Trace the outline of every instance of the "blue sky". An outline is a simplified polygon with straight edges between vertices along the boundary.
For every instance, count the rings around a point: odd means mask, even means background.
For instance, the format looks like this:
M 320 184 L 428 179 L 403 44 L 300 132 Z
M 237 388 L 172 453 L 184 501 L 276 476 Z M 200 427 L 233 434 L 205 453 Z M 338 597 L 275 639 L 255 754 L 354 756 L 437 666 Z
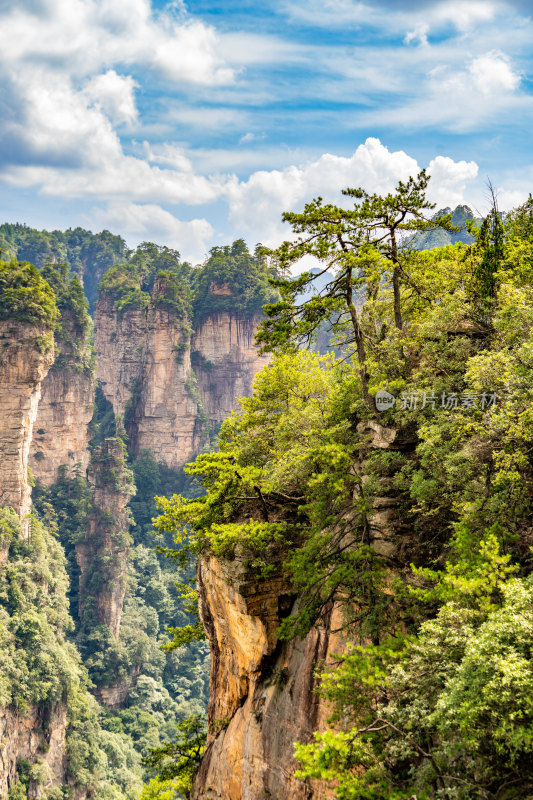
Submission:
M 131 246 L 145 239 L 173 246 L 194 262 L 203 260 L 210 247 L 243 236 L 252 247 L 258 241 L 274 245 L 288 234 L 280 219 L 283 210 L 297 209 L 317 194 L 338 201 L 342 187 L 361 185 L 372 191 L 385 191 L 423 166 L 432 173 L 431 197 L 440 207 L 465 202 L 485 212 L 487 176 L 498 190 L 501 208 L 510 208 L 523 201 L 533 188 L 532 121 L 533 3 L 507 0 L 373 0 L 294 0 L 165 2 L 161 0 L 0 0 L 0 219 L 49 228 L 83 227 L 120 233 Z

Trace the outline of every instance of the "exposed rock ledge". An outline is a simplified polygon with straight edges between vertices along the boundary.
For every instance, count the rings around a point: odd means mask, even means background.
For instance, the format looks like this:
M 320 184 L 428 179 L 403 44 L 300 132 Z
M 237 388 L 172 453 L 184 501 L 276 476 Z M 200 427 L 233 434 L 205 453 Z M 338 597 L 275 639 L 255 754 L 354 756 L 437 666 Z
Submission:
M 311 741 L 314 731 L 324 729 L 329 710 L 316 693 L 315 668 L 328 659 L 329 654 L 343 650 L 343 641 L 327 632 L 332 614 L 304 638 L 278 643 L 277 631 L 283 615 L 289 611 L 293 599 L 282 577 L 262 578 L 248 574 L 239 560 L 224 563 L 211 556 L 200 561 L 198 569 L 198 584 L 200 592 L 200 612 L 211 642 L 211 680 L 208 746 L 198 774 L 193 795 L 196 800 L 288 800 L 324 800 L 333 796 L 322 784 L 298 781 L 293 775 L 298 766 L 293 756 L 295 741 Z
M 28 478 L 28 460 L 33 428 L 37 412 L 42 382 L 54 360 L 54 348 L 53 337 L 45 327 L 14 320 L 0 321 L 0 407 L 2 411 L 0 418 L 0 505 L 12 507 L 21 519 L 23 536 L 27 536 L 29 528 L 28 516 L 31 509 L 31 489 Z

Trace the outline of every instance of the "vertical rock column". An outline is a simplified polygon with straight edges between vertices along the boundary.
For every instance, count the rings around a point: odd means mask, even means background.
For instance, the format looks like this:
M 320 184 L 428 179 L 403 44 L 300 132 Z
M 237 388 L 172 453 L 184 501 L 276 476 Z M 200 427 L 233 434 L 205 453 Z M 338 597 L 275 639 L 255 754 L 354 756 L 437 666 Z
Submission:
M 78 468 L 81 475 L 85 477 L 89 461 L 89 425 L 92 419 L 95 389 L 89 330 L 79 330 L 67 315 L 63 314 L 61 319 L 62 331 L 58 338 L 59 356 L 42 383 L 41 393 L 30 453 L 30 465 L 36 480 L 47 487 L 59 479 L 59 467 L 66 468 L 66 475 L 71 476 Z M 61 338 L 65 331 L 69 333 L 69 339 Z M 77 342 L 75 348 L 71 341 Z
M 208 742 L 192 794 L 193 800 L 263 800 L 267 798 L 289 798 L 295 800 L 333 800 L 334 792 L 318 781 L 302 782 L 294 774 L 298 766 L 294 756 L 294 742 L 311 742 L 314 730 L 324 730 L 329 712 L 326 702 L 315 692 L 319 683 L 314 672 L 336 652 L 342 652 L 345 645 L 341 637 L 329 631 L 342 625 L 340 613 L 332 605 L 303 639 L 280 642 L 278 638 L 279 624 L 292 603 L 291 589 L 279 568 L 267 578 L 262 578 L 238 557 L 230 562 L 206 555 L 200 559 L 197 572 L 201 617 L 210 640 L 211 666 Z
M 255 344 L 255 333 L 263 315 L 257 313 L 252 317 L 244 318 L 235 313 L 219 312 L 210 315 L 199 325 L 192 338 L 191 347 L 191 358 L 196 372 L 203 405 L 206 414 L 212 422 L 219 423 L 229 417 L 231 412 L 239 409 L 238 398 L 242 396 L 251 397 L 254 376 L 270 362 L 270 356 L 260 354 Z
M 123 444 L 117 439 L 108 437 L 103 444 L 94 450 L 89 468 L 89 478 L 92 488 L 92 507 L 89 515 L 87 536 L 76 545 L 76 557 L 80 570 L 79 601 L 79 615 L 81 620 L 90 624 L 97 622 L 107 625 L 112 635 L 118 638 L 125 594 L 129 547 L 129 513 L 126 507 L 135 490 L 131 478 L 131 473 L 125 464 Z M 87 618 L 92 613 L 96 614 L 96 620 Z
M 29 529 L 28 515 L 31 509 L 31 488 L 28 478 L 28 461 L 34 423 L 36 418 L 42 382 L 54 360 L 54 348 L 53 335 L 46 327 L 14 320 L 0 321 L 0 505 L 12 507 L 21 519 L 23 536 L 27 536 Z
M 114 414 L 123 414 L 136 384 L 142 376 L 142 353 L 146 332 L 146 309 L 129 309 L 118 313 L 114 308 L 112 300 L 102 291 L 96 307 L 95 320 L 95 347 L 97 355 L 97 377 L 106 398 L 113 406 Z
M 179 469 L 197 453 L 202 442 L 202 421 L 199 414 L 200 396 L 191 366 L 188 330 L 185 323 L 170 312 L 153 302 L 148 313 L 146 344 L 143 353 L 143 376 L 140 398 L 134 419 L 134 429 L 131 433 L 134 452 L 138 454 L 144 449 L 151 449 L 157 461 L 162 462 L 173 469 Z M 157 284 L 154 288 L 154 296 L 157 301 Z

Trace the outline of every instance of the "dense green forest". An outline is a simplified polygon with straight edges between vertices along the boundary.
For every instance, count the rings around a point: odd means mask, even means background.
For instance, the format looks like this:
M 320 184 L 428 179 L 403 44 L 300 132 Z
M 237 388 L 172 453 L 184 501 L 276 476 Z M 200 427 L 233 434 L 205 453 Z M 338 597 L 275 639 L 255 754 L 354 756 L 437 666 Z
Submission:
M 123 297 L 123 303 L 142 303 L 144 298 L 134 290 L 151 291 L 156 273 L 165 270 L 176 271 L 186 277 L 192 275 L 190 265 L 184 264 L 178 269 L 181 259 L 176 250 L 146 242 L 135 249 L 129 249 L 123 238 L 106 230 L 96 234 L 81 228 L 51 231 L 39 230 L 20 223 L 2 223 L 0 227 L 0 257 L 7 262 L 14 256 L 19 262 L 27 262 L 40 269 L 47 263 L 66 263 L 81 280 L 92 313 L 96 304 L 99 283 L 112 265 L 128 263 L 132 264 L 130 289 L 135 293 L 128 298 Z M 228 284 L 237 296 L 243 312 L 269 300 L 262 296 L 270 290 L 265 280 L 268 276 L 259 244 L 253 256 L 249 253 L 242 239 L 229 246 L 213 247 L 209 257 L 209 270 L 194 274 L 197 282 L 195 312 L 199 316 L 210 312 L 210 303 L 214 303 L 216 310 L 225 310 L 231 302 L 227 297 L 209 297 L 209 286 L 212 281 Z M 427 249 L 461 241 L 469 244 L 473 238 L 465 229 L 465 221 L 475 219 L 473 212 L 466 206 L 459 206 L 453 211 L 446 209 L 438 214 L 452 213 L 453 223 L 461 229 L 453 232 L 438 228 L 416 235 L 411 243 L 414 248 Z M 113 282 L 112 273 L 106 276 L 107 286 Z
M 244 315 L 256 309 L 273 297 L 267 278 L 272 277 L 258 246 L 254 254 L 250 254 L 243 240 L 238 240 L 231 245 L 212 248 L 203 269 L 192 269 L 191 265 L 181 261 L 178 251 L 146 241 L 134 249 L 128 249 L 124 240 L 106 230 L 96 234 L 80 228 L 63 231 L 40 231 L 23 224 L 2 223 L 0 227 L 0 257 L 8 262 L 14 257 L 20 262 L 27 262 L 40 269 L 47 264 L 66 263 L 82 282 L 91 312 L 94 311 L 98 295 L 98 287 L 104 277 L 103 286 L 115 296 L 121 310 L 146 304 L 158 274 L 165 271 L 173 272 L 179 280 L 174 300 L 197 317 L 219 310 L 238 307 Z M 226 296 L 215 297 L 210 294 L 209 287 L 214 282 L 228 285 L 234 296 L 232 300 Z M 192 283 L 192 293 L 186 289 Z M 109 269 L 115 265 L 119 265 L 115 270 Z
M 19 261 L 27 261 L 39 269 L 48 262 L 59 263 L 67 263 L 83 282 L 85 293 L 93 310 L 96 302 L 98 284 L 108 268 L 115 263 L 125 261 L 130 253 L 123 239 L 106 231 L 97 234 L 78 228 L 65 231 L 40 231 L 23 224 L 3 223 L 0 227 L 0 253 L 3 259 L 7 261 L 14 257 Z
M 384 198 L 353 189 L 345 193 L 355 202 L 346 210 L 313 200 L 301 214 L 285 214 L 297 235 L 275 251 L 249 252 L 242 240 L 212 250 L 204 266 L 194 269 L 173 250 L 148 243 L 128 252 L 119 237 L 76 231 L 48 234 L 20 226 L 1 225 L 2 249 L 19 260 L 0 264 L 1 314 L 56 330 L 68 368 L 92 371 L 92 354 L 77 344 L 93 327 L 83 291 L 97 282 L 118 313 L 147 306 L 157 284 L 163 287 L 156 299 L 187 325 L 236 304 L 244 315 L 266 307 L 259 342 L 274 355 L 241 410 L 222 425 L 216 448 L 199 456 L 183 475 L 157 463 L 149 449 L 132 458 L 123 424 L 98 389 L 92 424 L 92 450 L 111 436 L 122 441 L 131 485 L 128 584 L 119 639 L 88 615 L 79 620 L 76 545 L 86 534 L 92 501 L 86 475 L 62 476 L 53 486 L 33 488 L 35 518 L 30 542 L 21 539 L 17 516 L 2 510 L 1 543 L 10 543 L 9 558 L 0 568 L 3 650 L 0 689 L 3 704 L 52 706 L 66 696 L 69 710 L 67 738 L 72 778 L 103 800 L 171 800 L 188 794 L 205 740 L 209 649 L 194 609 L 194 563 L 206 551 L 225 559 L 245 556 L 250 571 L 265 578 L 282 569 L 297 599 L 280 630 L 281 640 L 306 634 L 333 600 L 341 606 L 349 647 L 321 676 L 321 692 L 332 704 L 331 729 L 296 747 L 302 776 L 329 780 L 340 800 L 383 798 L 509 799 L 533 794 L 531 758 L 533 714 L 533 608 L 531 600 L 531 501 L 533 490 L 533 201 L 502 218 L 495 207 L 485 220 L 469 221 L 468 237 L 459 229 L 471 216 L 465 209 L 435 214 L 425 199 L 426 177 L 422 174 Z M 107 710 L 87 691 L 132 682 L 124 708 Z M 389 542 L 376 522 L 376 500 L 393 500 L 399 514 Z M 38 767 L 23 764 L 11 800 L 23 799 L 31 781 L 39 782 Z M 301 256 L 316 256 L 324 266 L 292 278 Z M 374 446 L 371 424 L 392 433 L 390 447 Z M 375 400 L 383 390 L 396 400 L 383 412 Z M 329 355 L 316 353 L 316 338 L 331 344 Z M 106 577 L 95 564 L 94 582 Z
M 187 470 L 204 484 L 205 496 L 167 500 L 158 527 L 175 533 L 178 551 L 194 560 L 201 553 L 247 560 L 249 570 L 267 576 L 280 567 L 292 585 L 297 601 L 281 626 L 280 637 L 304 636 L 333 600 L 342 608 L 348 648 L 322 675 L 321 692 L 331 703 L 330 729 L 296 748 L 302 777 L 328 780 L 340 800 L 380 798 L 508 799 L 533 797 L 533 604 L 532 600 L 533 386 L 533 200 L 502 219 L 495 207 L 479 226 L 470 225 L 471 241 L 423 251 L 401 246 L 408 236 L 428 234 L 435 222 L 426 222 L 431 207 L 425 199 L 426 177 L 423 173 L 384 198 L 348 189 L 353 204 L 343 209 L 315 200 L 300 214 L 285 214 L 297 236 L 272 254 L 287 277 L 276 282 L 282 299 L 266 308 L 267 317 L 259 337 L 274 359 L 257 379 L 253 397 L 243 401 L 243 411 L 222 424 L 218 451 L 201 455 Z M 318 272 L 291 278 L 290 268 L 309 253 L 321 259 L 331 278 L 319 295 L 303 292 Z M 326 322 L 345 359 L 316 355 L 304 347 Z M 381 501 L 398 508 L 392 531 L 379 526 L 377 510 Z M 455 232 L 450 214 L 439 218 L 439 227 Z M 375 402 L 379 392 L 388 392 L 385 411 Z
M 193 720 L 203 738 L 209 687 L 209 649 L 207 641 L 191 641 L 183 647 L 164 650 L 173 637 L 166 631 L 196 622 L 184 605 L 183 594 L 194 581 L 194 568 L 177 571 L 174 560 L 156 552 L 156 547 L 169 549 L 174 543 L 169 534 L 155 538 L 152 520 L 158 514 L 155 496 L 169 497 L 178 492 L 194 498 L 203 491 L 198 482 L 157 462 L 149 449 L 135 457 L 128 455 L 128 439 L 122 419 L 116 419 L 111 405 L 97 386 L 90 446 L 93 452 L 109 437 L 121 439 L 131 471 L 127 479 L 135 488 L 130 504 L 129 559 L 126 598 L 118 640 L 96 617 L 89 602 L 80 617 L 79 592 L 79 569 L 76 558 L 76 544 L 84 541 L 94 509 L 86 475 L 62 476 L 48 489 L 38 484 L 33 489 L 34 510 L 44 522 L 56 532 L 64 549 L 70 578 L 68 597 L 74 626 L 70 636 L 96 689 L 132 684 L 125 707 L 112 712 L 101 706 L 98 711 L 101 729 L 123 740 L 135 759 L 137 787 L 141 773 L 140 758 L 149 759 L 151 751 L 182 736 L 180 725 L 189 728 Z M 195 269 L 181 260 L 179 252 L 149 243 L 139 246 L 127 259 L 108 268 L 99 287 L 119 315 L 136 308 L 146 308 L 152 296 L 156 304 L 175 315 L 187 327 L 203 315 L 205 306 L 210 302 L 208 313 L 232 308 L 245 315 L 260 309 L 265 302 L 278 296 L 267 280 L 275 274 L 258 251 L 251 255 L 242 239 L 232 245 L 214 249 L 204 266 Z M 54 326 L 63 348 L 54 368 L 93 369 L 93 358 L 81 344 L 92 325 L 78 277 L 66 263 L 47 261 L 38 272 L 31 264 L 18 266 L 42 294 L 40 308 L 47 309 L 49 326 Z M 90 591 L 96 593 L 106 581 L 113 580 L 113 566 L 97 559 L 90 565 Z M 228 284 L 237 299 L 225 296 L 210 298 L 209 287 L 214 283 Z M 18 312 L 6 293 L 5 306 L 11 316 Z M 6 263 L 6 273 L 16 285 L 14 266 Z M 142 774 L 147 779 L 152 771 L 148 762 Z M 133 791 L 133 783 L 126 785 L 127 791 Z
M 117 265 L 108 270 L 100 284 L 100 290 L 112 301 L 114 309 L 120 313 L 132 308 L 147 308 L 157 278 L 164 282 L 163 291 L 158 293 L 156 304 L 174 313 L 177 317 L 190 323 L 201 321 L 206 316 L 217 312 L 232 311 L 245 317 L 261 310 L 264 304 L 276 299 L 277 293 L 269 282 L 276 277 L 276 269 L 268 263 L 259 244 L 252 255 L 243 239 L 238 239 L 231 245 L 212 248 L 204 264 L 194 268 L 186 262 L 182 263 L 178 252 L 147 243 L 140 245 L 128 261 Z M 221 288 L 223 293 L 216 292 L 217 287 Z

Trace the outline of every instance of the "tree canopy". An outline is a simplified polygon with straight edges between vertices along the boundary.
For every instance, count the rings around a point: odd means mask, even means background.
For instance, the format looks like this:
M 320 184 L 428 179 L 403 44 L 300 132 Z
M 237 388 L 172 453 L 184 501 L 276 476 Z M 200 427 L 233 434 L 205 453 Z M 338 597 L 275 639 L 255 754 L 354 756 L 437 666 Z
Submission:
M 304 636 L 335 601 L 343 613 L 342 629 L 352 646 L 322 673 L 321 689 L 332 707 L 331 728 L 297 748 L 302 777 L 329 781 L 339 800 L 430 798 L 500 800 L 529 796 L 533 790 L 531 751 L 533 696 L 530 530 L 533 492 L 533 297 L 531 199 L 504 221 L 493 211 L 473 234 L 473 242 L 420 251 L 401 246 L 400 233 L 432 225 L 425 217 L 424 175 L 384 199 L 349 190 L 359 204 L 348 213 L 314 200 L 301 215 L 286 215 L 300 236 L 274 253 L 283 270 L 308 253 L 320 257 L 333 276 L 322 295 L 295 300 L 314 278 L 312 274 L 277 281 L 283 300 L 269 307 L 261 339 L 274 354 L 271 364 L 256 378 L 253 396 L 221 427 L 218 452 L 201 454 L 187 470 L 204 485 L 204 497 L 163 501 L 158 529 L 173 532 L 181 561 L 204 552 L 239 561 L 252 577 L 283 573 L 296 599 L 279 628 L 280 637 Z M 355 358 L 322 357 L 298 347 L 326 319 Z M 381 413 L 369 399 L 386 390 L 396 401 Z M 386 525 L 381 509 L 393 509 L 394 522 Z

